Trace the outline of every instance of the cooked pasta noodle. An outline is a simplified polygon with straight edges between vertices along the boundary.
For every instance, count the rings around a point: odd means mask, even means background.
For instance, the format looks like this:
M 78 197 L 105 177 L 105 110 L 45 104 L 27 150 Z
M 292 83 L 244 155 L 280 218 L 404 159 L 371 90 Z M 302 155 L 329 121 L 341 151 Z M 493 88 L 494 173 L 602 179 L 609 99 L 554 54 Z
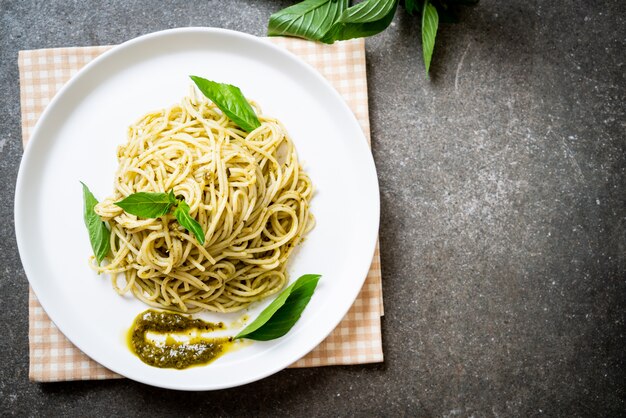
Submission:
M 97 205 L 95 210 L 111 227 L 111 251 L 106 264 L 98 267 L 93 260 L 91 264 L 97 271 L 111 275 L 114 289 L 121 294 L 131 292 L 139 299 L 152 306 L 186 312 L 202 311 L 233 312 L 281 290 L 287 282 L 286 263 L 294 248 L 315 223 L 308 207 L 314 189 L 309 178 L 302 170 L 293 143 L 280 121 L 262 115 L 256 103 L 250 102 L 259 117 L 262 126 L 249 133 L 244 132 L 220 111 L 215 105 L 194 91 L 178 105 L 145 115 L 128 129 L 128 143 L 118 148 L 119 167 L 115 179 L 114 194 Z M 183 197 L 190 207 L 190 215 L 198 221 L 205 233 L 204 246 L 192 234 L 180 226 L 172 214 L 153 219 L 143 219 L 127 213 L 114 203 L 136 192 L 170 192 Z

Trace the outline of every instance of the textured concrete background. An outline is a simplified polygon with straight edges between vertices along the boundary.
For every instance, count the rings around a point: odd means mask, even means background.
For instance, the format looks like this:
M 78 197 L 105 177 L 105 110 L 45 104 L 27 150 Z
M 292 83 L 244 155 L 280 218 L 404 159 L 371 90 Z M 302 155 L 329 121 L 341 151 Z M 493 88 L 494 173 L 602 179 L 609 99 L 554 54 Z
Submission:
M 430 81 L 423 74 L 416 22 L 399 12 L 391 28 L 367 42 L 368 76 L 374 154 L 378 169 L 382 199 L 381 238 L 386 315 L 383 321 L 385 364 L 283 371 L 265 380 L 240 388 L 211 393 L 181 393 L 161 390 L 128 381 L 31 384 L 27 377 L 27 284 L 15 244 L 13 220 L 14 185 L 21 156 L 17 50 L 119 43 L 148 32 L 183 26 L 217 26 L 264 36 L 269 15 L 290 1 L 0 1 L 0 86 L 3 94 L 0 104 L 0 217 L 0 333 L 0 412 L 11 415 L 175 415 L 412 416 L 618 416 L 625 412 L 625 381 L 626 217 L 626 4 L 622 1 L 482 1 L 478 7 L 464 11 L 461 24 L 441 27 Z

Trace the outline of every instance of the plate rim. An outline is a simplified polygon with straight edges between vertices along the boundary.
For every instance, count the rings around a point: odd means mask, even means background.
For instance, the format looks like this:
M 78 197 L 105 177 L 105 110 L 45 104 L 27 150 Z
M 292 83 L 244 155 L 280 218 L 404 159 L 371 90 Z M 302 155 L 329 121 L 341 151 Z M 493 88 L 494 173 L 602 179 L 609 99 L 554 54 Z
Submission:
M 30 285 L 46 314 L 64 336 L 78 349 L 94 361 L 106 368 L 125 377 L 145 384 L 168 389 L 197 391 L 208 390 L 217 390 L 244 385 L 265 378 L 286 368 L 293 362 L 306 355 L 323 341 L 339 324 L 353 305 L 364 285 L 376 249 L 380 219 L 380 195 L 375 163 L 364 133 L 353 112 L 334 86 L 313 67 L 301 58 L 285 48 L 257 36 L 228 29 L 205 27 L 187 27 L 163 30 L 142 35 L 112 47 L 88 63 L 69 79 L 48 103 L 38 119 L 23 153 L 19 168 L 16 184 L 14 206 L 14 221 L 17 245 L 23 269 Z M 55 322 L 53 303 L 45 297 L 40 297 L 38 281 L 30 278 L 33 274 L 29 264 L 25 263 L 25 254 L 28 250 L 28 245 L 24 241 L 23 223 L 21 206 L 28 183 L 26 183 L 26 171 L 33 156 L 34 145 L 45 139 L 45 134 L 39 134 L 53 110 L 79 80 L 88 76 L 92 68 L 98 66 L 120 51 L 160 37 L 175 36 L 182 33 L 188 33 L 203 36 L 214 34 L 237 38 L 241 40 L 262 45 L 290 58 L 304 68 L 328 89 L 335 98 L 350 114 L 353 122 L 358 128 L 363 140 L 363 146 L 368 147 L 367 169 L 373 170 L 372 184 L 367 186 L 373 188 L 372 193 L 376 200 L 372 202 L 375 224 L 368 230 L 374 234 L 365 238 L 371 242 L 367 267 L 361 267 L 358 275 L 362 278 L 358 287 L 355 285 L 354 295 L 346 308 L 336 315 L 336 319 L 321 338 L 311 338 L 304 349 L 297 350 L 299 354 L 289 362 L 279 362 L 277 366 L 266 368 L 265 372 L 254 374 L 245 379 L 240 379 L 236 384 L 220 385 L 176 385 L 166 381 L 160 382 L 149 381 L 138 376 L 130 376 L 92 353 L 87 353 L 82 345 L 66 334 L 67 328 L 65 324 Z

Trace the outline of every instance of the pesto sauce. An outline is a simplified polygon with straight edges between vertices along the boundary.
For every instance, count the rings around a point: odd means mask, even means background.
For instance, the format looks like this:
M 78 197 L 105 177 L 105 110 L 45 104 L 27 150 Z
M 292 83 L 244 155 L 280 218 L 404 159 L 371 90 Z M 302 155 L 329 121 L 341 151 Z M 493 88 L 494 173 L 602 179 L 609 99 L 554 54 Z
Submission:
M 163 311 L 146 310 L 136 317 L 131 328 L 128 333 L 128 343 L 131 350 L 145 363 L 154 367 L 182 369 L 197 365 L 208 364 L 226 351 L 232 344 L 232 337 L 212 338 L 205 338 L 199 337 L 193 338 L 188 342 L 177 342 L 168 334 L 165 345 L 155 344 L 146 337 L 146 333 L 153 332 L 164 334 L 196 330 L 199 332 L 219 330 L 225 328 L 222 323 L 211 323 L 198 319 L 194 319 L 181 314 Z

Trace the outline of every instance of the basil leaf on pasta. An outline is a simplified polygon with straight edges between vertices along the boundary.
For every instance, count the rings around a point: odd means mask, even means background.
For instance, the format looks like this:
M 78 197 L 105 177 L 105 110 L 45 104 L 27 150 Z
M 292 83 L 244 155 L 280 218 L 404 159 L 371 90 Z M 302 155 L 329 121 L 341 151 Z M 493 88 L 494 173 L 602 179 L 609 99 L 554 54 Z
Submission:
M 84 223 L 87 228 L 91 245 L 96 259 L 99 265 L 110 251 L 110 232 L 105 223 L 95 211 L 94 208 L 98 202 L 98 201 L 85 184 L 81 182 L 83 190 L 84 210 Z
M 268 35 L 273 36 L 293 36 L 300 37 L 311 40 L 318 40 L 322 38 L 330 28 L 342 12 L 348 7 L 349 0 L 306 0 L 281 10 L 271 15 L 268 26 Z
M 141 192 L 135 193 L 116 203 L 115 204 L 123 209 L 128 213 L 143 218 L 157 218 L 168 213 L 172 205 L 176 204 L 176 200 L 171 190 L 170 193 L 157 193 Z
M 309 302 L 321 275 L 310 274 L 302 276 L 291 285 L 280 293 L 278 297 L 266 308 L 260 314 L 256 319 L 243 330 L 234 337 L 235 339 L 244 338 L 261 341 L 266 341 L 282 337 L 289 331 L 298 320 Z
M 193 233 L 198 241 L 203 245 L 205 241 L 205 236 L 201 226 L 190 214 L 190 207 L 184 200 L 180 200 L 174 212 L 174 216 L 175 216 L 179 224 L 189 231 Z
M 262 125 L 253 109 L 239 88 L 229 84 L 219 83 L 196 76 L 190 76 L 201 92 L 208 98 L 227 116 L 240 127 L 245 131 L 250 132 Z

